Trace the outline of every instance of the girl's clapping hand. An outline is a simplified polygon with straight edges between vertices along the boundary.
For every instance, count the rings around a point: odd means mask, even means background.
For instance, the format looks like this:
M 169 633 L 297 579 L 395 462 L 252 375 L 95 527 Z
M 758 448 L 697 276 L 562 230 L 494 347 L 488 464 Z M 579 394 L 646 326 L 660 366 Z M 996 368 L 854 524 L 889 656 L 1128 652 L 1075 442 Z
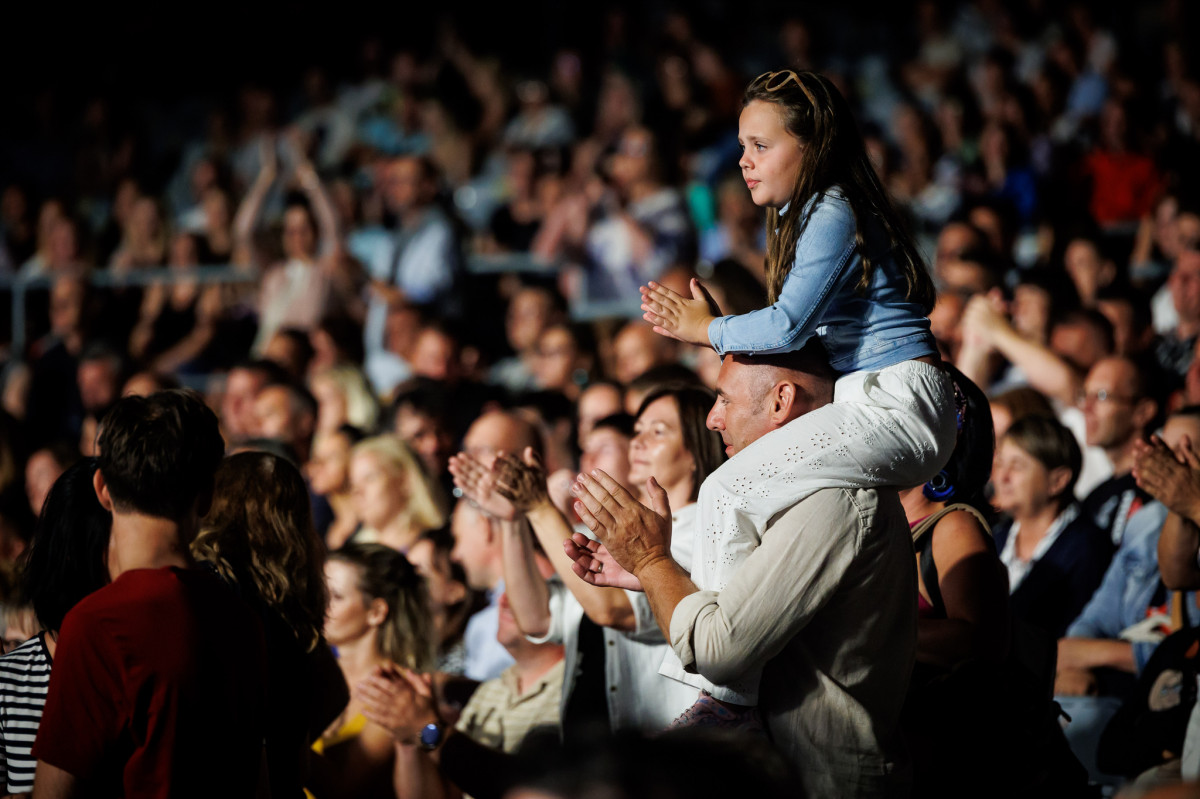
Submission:
M 709 324 L 722 313 L 715 301 L 698 279 L 693 278 L 690 282 L 692 297 L 688 299 L 667 287 L 652 281 L 647 286 L 641 287 L 643 318 L 654 325 L 654 331 L 665 336 L 696 345 L 711 346 L 708 331 Z

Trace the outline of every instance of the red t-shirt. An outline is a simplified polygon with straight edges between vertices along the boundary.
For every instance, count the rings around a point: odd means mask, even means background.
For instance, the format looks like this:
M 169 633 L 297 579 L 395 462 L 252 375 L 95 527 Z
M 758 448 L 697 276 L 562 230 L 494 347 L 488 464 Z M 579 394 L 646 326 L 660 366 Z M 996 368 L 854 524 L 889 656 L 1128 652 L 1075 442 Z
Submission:
M 198 571 L 166 568 L 126 571 L 116 581 L 81 601 L 65 618 L 53 663 L 49 691 L 33 755 L 79 778 L 83 796 L 174 797 L 253 796 L 258 782 L 264 724 L 265 658 L 261 625 L 248 606 L 214 575 Z
M 1090 211 L 1096 222 L 1103 226 L 1121 223 L 1135 222 L 1151 212 L 1161 186 L 1161 180 L 1151 158 L 1133 153 L 1116 153 L 1097 149 L 1086 157 L 1085 168 L 1092 178 L 1093 184 Z

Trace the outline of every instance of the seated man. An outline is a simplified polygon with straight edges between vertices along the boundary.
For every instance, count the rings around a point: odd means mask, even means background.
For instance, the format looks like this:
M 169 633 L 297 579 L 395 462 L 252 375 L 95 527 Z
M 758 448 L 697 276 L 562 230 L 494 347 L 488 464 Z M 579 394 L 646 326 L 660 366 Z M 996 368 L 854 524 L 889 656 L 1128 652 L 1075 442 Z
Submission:
M 38 760 L 34 794 L 42 797 L 89 796 L 164 797 L 255 796 L 258 787 L 264 728 L 265 664 L 263 634 L 253 610 L 213 574 L 193 569 L 188 547 L 212 498 L 213 478 L 224 448 L 216 417 L 193 392 L 170 391 L 120 400 L 102 421 L 95 489 L 101 505 L 114 514 L 107 565 L 113 582 L 79 602 L 64 619 L 55 655 L 46 705 L 33 753 Z
M 646 486 L 655 508 L 644 507 L 600 470 L 575 483 L 576 509 L 629 575 L 597 556 L 595 541 L 575 549 L 576 573 L 593 583 L 644 587 L 659 624 L 685 668 L 721 685 L 736 680 L 749 669 L 763 667 L 758 701 L 771 737 L 798 770 L 802 796 L 890 796 L 904 783 L 899 718 L 914 658 L 916 635 L 916 588 L 910 532 L 895 490 L 822 489 L 770 519 L 758 544 L 722 591 L 699 591 L 669 553 L 670 513 L 663 490 L 652 481 Z M 778 428 L 831 400 L 832 378 L 822 356 L 808 348 L 799 352 L 765 356 L 725 355 L 718 381 L 718 399 L 708 417 L 708 427 L 720 431 L 733 465 L 741 452 L 761 439 L 785 443 L 788 434 Z
M 471 697 L 453 730 L 447 729 L 438 714 L 429 683 L 413 673 L 380 669 L 357 687 L 364 702 L 363 712 L 369 719 L 391 731 L 397 745 L 396 791 L 399 796 L 445 795 L 450 782 L 474 794 L 481 793 L 474 785 L 475 781 L 494 786 L 514 765 L 497 753 L 514 754 L 530 732 L 539 727 L 557 728 L 560 724 L 560 708 L 564 671 L 563 649 L 562 645 L 532 643 L 520 632 L 506 596 L 501 593 L 498 640 L 516 661 L 497 678 L 482 683 Z M 444 743 L 454 751 L 446 768 L 439 769 L 440 751 Z

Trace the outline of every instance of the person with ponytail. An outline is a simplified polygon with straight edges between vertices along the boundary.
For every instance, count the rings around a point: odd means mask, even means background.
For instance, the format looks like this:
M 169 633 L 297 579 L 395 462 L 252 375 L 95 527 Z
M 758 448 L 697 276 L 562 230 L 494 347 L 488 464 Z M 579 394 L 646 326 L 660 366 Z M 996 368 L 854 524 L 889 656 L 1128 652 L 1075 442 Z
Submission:
M 936 293 L 924 263 L 872 167 L 849 105 L 829 79 L 815 73 L 788 70 L 760 75 L 746 89 L 739 123 L 740 167 L 754 203 L 767 208 L 768 250 L 766 268 L 769 307 L 743 314 L 724 317 L 700 281 L 692 281 L 690 299 L 654 282 L 642 288 L 644 317 L 662 335 L 713 348 L 721 357 L 767 355 L 799 350 L 816 336 L 838 375 L 832 403 L 792 421 L 776 435 L 764 436 L 736 454 L 705 483 L 700 495 L 698 548 L 691 577 L 699 589 L 719 591 L 756 547 L 767 523 L 781 510 L 823 488 L 908 487 L 936 477 L 955 445 L 955 420 L 952 382 L 943 370 L 927 317 Z M 757 704 L 758 674 L 747 674 L 733 686 L 716 686 L 693 674 L 687 681 L 705 691 L 692 715 L 676 723 L 704 724 Z M 774 402 L 763 386 L 763 403 Z
M 324 627 L 325 639 L 334 647 L 347 684 L 353 686 L 374 673 L 377 667 L 396 666 L 422 674 L 433 670 L 435 637 L 426 584 L 403 554 L 383 544 L 349 544 L 329 554 L 325 569 L 330 599 Z M 309 792 L 317 799 L 329 797 L 393 797 L 394 743 L 389 731 L 365 719 L 360 698 L 352 694 L 349 705 L 312 748 L 321 756 L 311 762 Z

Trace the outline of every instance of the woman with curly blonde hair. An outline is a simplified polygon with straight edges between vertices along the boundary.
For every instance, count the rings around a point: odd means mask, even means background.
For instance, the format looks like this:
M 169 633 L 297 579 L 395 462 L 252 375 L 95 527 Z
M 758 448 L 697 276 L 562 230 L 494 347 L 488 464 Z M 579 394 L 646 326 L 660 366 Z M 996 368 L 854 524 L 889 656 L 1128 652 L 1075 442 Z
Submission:
M 396 436 L 382 435 L 360 441 L 351 451 L 349 474 L 351 493 L 362 527 L 351 540 L 356 543 L 381 543 L 405 553 L 423 531 L 440 528 L 446 522 L 445 503 L 440 490 L 426 474 L 414 453 Z
M 212 565 L 259 612 L 266 636 L 269 685 L 266 754 L 272 796 L 302 796 L 308 748 L 348 702 L 348 690 L 332 654 L 321 638 L 328 595 L 324 578 L 325 550 L 314 530 L 307 489 L 298 469 L 287 460 L 269 453 L 253 451 L 232 455 L 223 461 L 215 477 L 213 503 L 191 548 L 195 557 Z

